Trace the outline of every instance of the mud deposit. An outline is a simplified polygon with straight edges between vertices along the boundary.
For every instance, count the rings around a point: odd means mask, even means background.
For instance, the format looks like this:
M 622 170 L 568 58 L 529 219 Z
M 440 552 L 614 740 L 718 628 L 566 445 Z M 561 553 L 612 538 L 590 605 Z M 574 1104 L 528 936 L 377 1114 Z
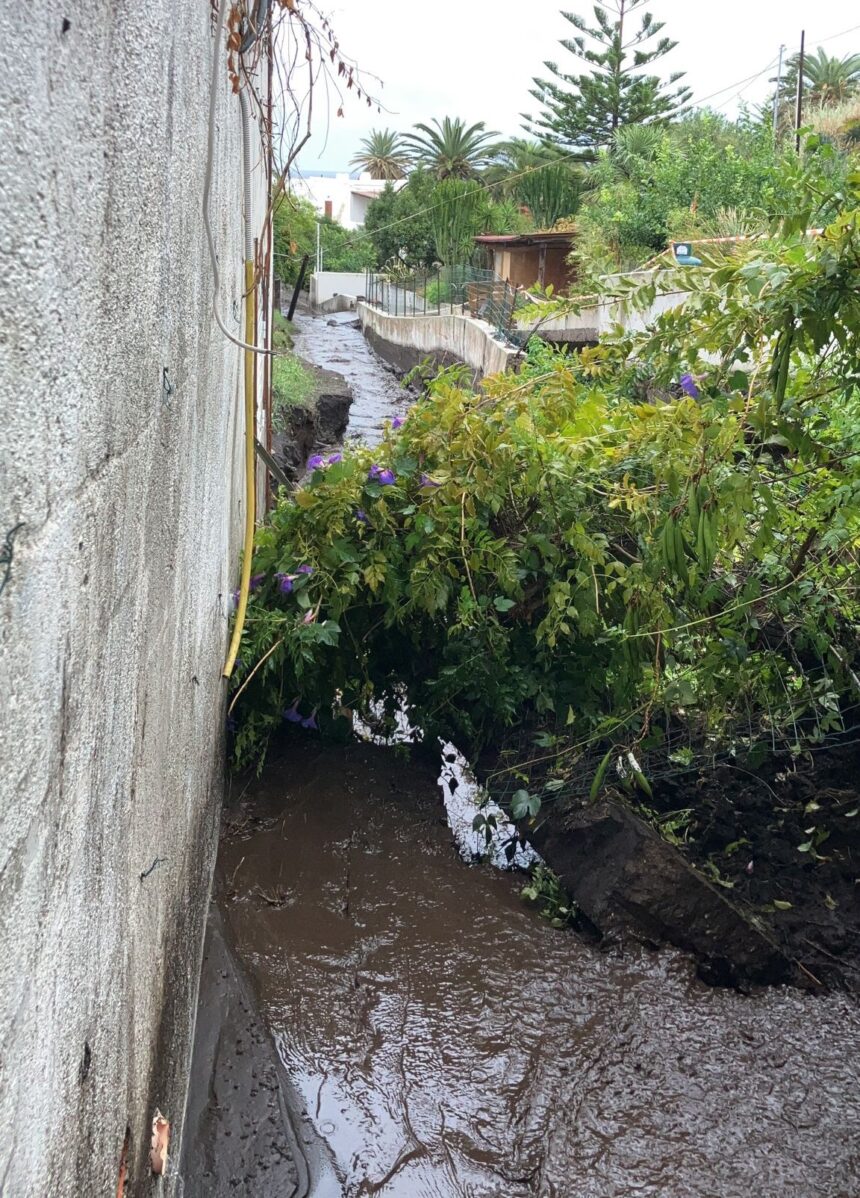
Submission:
M 444 818 L 434 771 L 375 747 L 324 748 L 303 742 L 244 790 L 227 812 L 219 863 L 220 908 L 276 1050 L 284 1117 L 297 1129 L 278 1143 L 317 1144 L 307 1163 L 308 1184 L 266 1178 L 253 1163 L 254 1135 L 273 1136 L 266 1118 L 245 1140 L 249 1179 L 210 1193 L 345 1195 L 408 1198 L 628 1198 L 647 1195 L 656 1198 L 856 1198 L 860 1190 L 860 1013 L 849 997 L 777 988 L 747 996 L 703 986 L 681 955 L 633 949 L 616 958 L 547 925 L 520 903 L 520 877 L 462 862 Z M 219 1005 L 208 1003 L 205 978 L 197 1038 L 214 1036 Z M 222 1092 L 219 1118 L 229 1126 L 231 1094 L 243 1095 L 241 1087 Z M 200 1119 L 201 1141 L 190 1146 L 188 1169 L 194 1171 L 208 1133 Z M 311 1129 L 329 1146 L 322 1153 Z
M 339 374 L 344 378 L 353 396 L 346 437 L 357 438 L 369 444 L 375 444 L 380 440 L 383 422 L 406 409 L 412 400 L 401 387 L 395 374 L 381 361 L 370 347 L 358 327 L 354 313 L 345 312 L 330 316 L 297 315 L 295 321 L 298 331 L 294 341 L 294 351 L 301 358 L 314 365 Z

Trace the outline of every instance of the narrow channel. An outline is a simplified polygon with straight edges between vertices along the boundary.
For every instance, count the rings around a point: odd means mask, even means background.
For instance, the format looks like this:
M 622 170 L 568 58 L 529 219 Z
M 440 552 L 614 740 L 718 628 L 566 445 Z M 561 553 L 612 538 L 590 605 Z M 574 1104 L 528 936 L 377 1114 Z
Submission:
M 747 994 L 705 987 L 684 955 L 628 945 L 603 948 L 543 921 L 521 901 L 522 874 L 464 861 L 446 816 L 438 766 L 398 749 L 362 744 L 332 747 L 296 730 L 258 778 L 234 780 L 225 813 L 202 983 L 182 1174 L 185 1198 L 222 1194 L 314 1198 L 641 1198 L 855 1198 L 860 1159 L 860 1013 L 850 997 L 779 987 Z M 304 318 L 296 348 L 304 357 L 348 377 L 356 397 L 356 432 L 369 437 L 404 399 L 398 386 L 347 319 Z

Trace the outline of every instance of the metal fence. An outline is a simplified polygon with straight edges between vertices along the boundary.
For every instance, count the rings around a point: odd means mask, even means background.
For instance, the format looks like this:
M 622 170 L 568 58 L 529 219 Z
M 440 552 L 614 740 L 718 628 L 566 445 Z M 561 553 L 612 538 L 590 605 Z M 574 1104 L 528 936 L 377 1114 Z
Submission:
M 514 344 L 513 315 L 519 303 L 524 301 L 515 288 L 489 270 L 466 266 L 441 267 L 413 272 L 396 270 L 380 272 L 367 271 L 365 297 L 368 303 L 391 315 L 404 316 L 422 316 L 456 312 L 466 313 L 488 322 L 500 339 Z

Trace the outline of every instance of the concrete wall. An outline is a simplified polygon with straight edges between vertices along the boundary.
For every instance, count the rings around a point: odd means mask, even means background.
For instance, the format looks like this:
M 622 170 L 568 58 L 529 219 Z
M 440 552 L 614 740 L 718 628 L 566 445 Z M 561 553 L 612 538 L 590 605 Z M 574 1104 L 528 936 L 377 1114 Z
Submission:
M 620 324 L 629 332 L 642 331 L 649 327 L 658 316 L 665 312 L 683 305 L 689 293 L 681 291 L 673 291 L 662 295 L 658 294 L 653 303 L 640 312 L 630 304 L 611 299 L 583 303 L 579 311 L 542 322 L 539 332 L 540 336 L 552 341 L 578 343 L 595 341 L 616 324 Z M 644 271 L 625 276 L 616 276 L 635 280 L 644 285 L 653 280 L 655 271 Z M 518 317 L 518 324 L 523 328 L 535 322 L 535 315 L 528 311 Z M 607 288 L 611 287 L 616 275 L 606 279 Z
M 382 355 L 392 360 L 385 351 L 386 346 L 410 350 L 408 358 L 401 355 L 395 364 L 403 366 L 412 365 L 429 355 L 441 361 L 461 362 L 471 367 L 480 377 L 506 371 L 518 352 L 495 338 L 489 325 L 482 321 L 455 313 L 414 316 L 391 316 L 365 303 L 359 303 L 357 309 L 363 332 Z
M 209 0 L 83 0 L 66 5 L 36 0 L 0 8 L 0 262 L 0 545 L 7 529 L 22 523 L 0 609 L 0 1191 L 5 1198 L 115 1196 L 125 1128 L 130 1129 L 128 1196 L 171 1192 L 175 1184 L 153 1181 L 145 1162 L 154 1107 L 173 1123 L 173 1160 L 181 1128 L 201 943 L 221 798 L 224 683 L 220 679 L 242 516 L 240 354 L 211 321 L 212 280 L 201 219 L 212 36 Z M 224 72 L 218 80 L 218 128 L 212 205 L 223 280 L 220 305 L 231 328 L 240 331 L 242 296 L 240 118 Z M 262 225 L 263 179 L 257 178 L 255 222 Z
M 367 277 L 365 272 L 333 272 L 323 271 L 314 273 L 310 282 L 310 302 L 313 310 L 324 310 L 327 303 L 335 298 L 350 300 L 364 294 Z M 348 302 L 341 310 L 345 310 L 350 306 Z M 329 310 L 338 310 L 336 307 Z

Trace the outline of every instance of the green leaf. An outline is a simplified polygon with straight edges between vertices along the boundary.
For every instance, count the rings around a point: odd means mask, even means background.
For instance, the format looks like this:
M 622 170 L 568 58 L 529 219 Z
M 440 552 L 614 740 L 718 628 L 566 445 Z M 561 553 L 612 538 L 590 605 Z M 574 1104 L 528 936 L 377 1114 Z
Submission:
M 523 789 L 519 789 L 512 795 L 511 806 L 511 814 L 514 819 L 518 820 L 523 818 L 529 813 L 531 796 L 527 790 Z
M 614 753 L 614 746 L 607 751 L 599 765 L 591 785 L 589 795 L 589 802 L 594 803 L 598 796 L 606 775 L 611 760 Z
M 507 612 L 515 606 L 515 601 L 505 597 L 498 596 L 493 599 L 494 607 L 500 612 Z

